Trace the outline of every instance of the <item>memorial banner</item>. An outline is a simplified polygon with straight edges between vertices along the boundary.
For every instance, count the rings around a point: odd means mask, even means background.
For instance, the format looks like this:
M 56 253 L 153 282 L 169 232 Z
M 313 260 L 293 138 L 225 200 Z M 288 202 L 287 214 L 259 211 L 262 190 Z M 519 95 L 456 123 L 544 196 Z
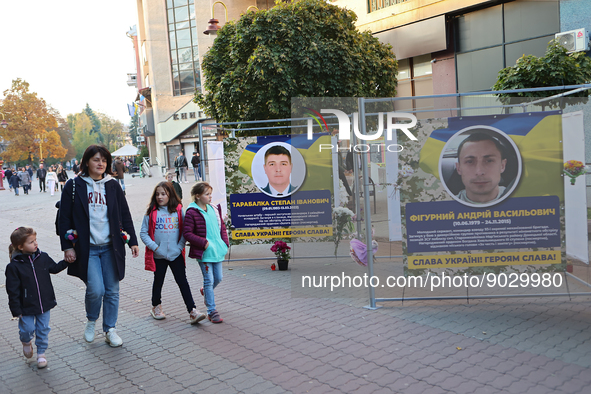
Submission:
M 562 264 L 564 252 L 564 198 L 561 115 L 557 112 L 465 117 L 422 121 L 421 127 L 417 128 L 419 143 L 407 144 L 399 156 L 400 164 L 418 163 L 418 168 L 404 180 L 401 189 L 403 225 L 403 246 L 408 269 L 417 269 Z
M 320 152 L 318 146 L 323 143 L 330 143 L 330 136 L 326 133 L 316 133 L 311 140 L 305 135 L 285 135 L 250 137 L 229 140 L 225 149 L 230 158 L 226 162 L 238 163 L 226 167 L 227 192 L 229 196 L 229 205 L 233 239 L 238 240 L 268 238 L 332 236 L 332 160 L 330 151 Z M 299 226 L 305 230 L 299 231 Z

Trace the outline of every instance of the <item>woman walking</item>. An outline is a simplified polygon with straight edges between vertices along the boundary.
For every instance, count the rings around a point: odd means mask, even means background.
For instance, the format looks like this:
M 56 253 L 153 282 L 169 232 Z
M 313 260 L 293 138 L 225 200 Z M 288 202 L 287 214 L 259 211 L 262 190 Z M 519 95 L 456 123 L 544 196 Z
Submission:
M 68 274 L 78 277 L 86 283 L 85 303 L 87 320 L 83 338 L 88 342 L 93 342 L 95 335 L 95 324 L 102 306 L 103 312 L 103 329 L 106 341 L 112 347 L 122 346 L 122 341 L 116 332 L 119 302 L 119 283 L 125 276 L 125 243 L 129 244 L 133 257 L 137 257 L 139 252 L 138 243 L 128 205 L 120 185 L 111 176 L 111 155 L 104 146 L 92 145 L 85 150 L 80 167 L 80 175 L 66 182 L 61 200 L 59 227 L 61 246 L 67 262 L 75 262 L 68 267 Z
M 68 179 L 69 178 L 66 171 L 61 164 L 58 166 L 57 173 L 57 177 L 59 184 L 60 182 L 60 186 L 62 193 L 66 182 Z

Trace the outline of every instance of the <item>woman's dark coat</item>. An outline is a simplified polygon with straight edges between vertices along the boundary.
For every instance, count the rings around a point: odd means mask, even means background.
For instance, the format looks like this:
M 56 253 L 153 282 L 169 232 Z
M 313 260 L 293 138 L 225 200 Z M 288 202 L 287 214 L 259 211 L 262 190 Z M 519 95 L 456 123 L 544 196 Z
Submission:
M 66 231 L 74 228 L 78 234 L 78 239 L 74 246 L 77 260 L 68 266 L 68 275 L 79 277 L 86 283 L 87 276 L 90 242 L 90 232 L 89 211 L 87 192 L 87 184 L 80 176 L 67 181 L 61 196 L 59 226 L 61 247 L 64 251 L 72 248 L 72 242 L 65 238 Z M 129 246 L 137 246 L 138 243 L 128 205 L 122 190 L 118 182 L 113 179 L 105 183 L 105 189 L 111 239 L 117 265 L 119 280 L 123 279 L 125 275 L 125 243 L 122 238 L 120 229 L 125 230 L 129 236 Z M 73 182 L 76 182 L 74 202 L 72 196 Z

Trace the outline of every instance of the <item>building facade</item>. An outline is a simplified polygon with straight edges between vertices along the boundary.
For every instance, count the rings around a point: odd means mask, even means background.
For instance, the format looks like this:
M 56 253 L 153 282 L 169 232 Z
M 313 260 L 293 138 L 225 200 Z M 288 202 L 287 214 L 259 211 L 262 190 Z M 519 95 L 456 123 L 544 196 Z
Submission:
M 370 30 L 380 41 L 391 44 L 399 62 L 399 74 L 398 97 L 419 96 L 489 90 L 495 84 L 499 70 L 514 65 L 522 55 L 543 56 L 549 41 L 554 38 L 556 33 L 582 28 L 591 29 L 591 22 L 587 10 L 591 9 L 591 0 L 358 0 L 336 0 L 337 5 L 353 10 L 358 16 L 357 26 L 361 30 Z M 399 103 L 401 107 L 446 107 L 446 103 L 435 103 L 431 100 L 420 100 L 416 102 Z
M 138 19 L 137 36 L 137 52 L 139 60 L 137 72 L 138 93 L 137 98 L 141 112 L 140 118 L 152 162 L 170 168 L 179 151 L 183 150 L 186 156 L 190 158 L 199 145 L 197 126 L 199 122 L 211 121 L 193 101 L 194 93 L 202 90 L 202 79 L 201 60 L 215 39 L 215 35 L 204 34 L 212 14 L 212 4 L 215 18 L 223 25 L 228 20 L 236 19 L 250 7 L 254 6 L 261 10 L 274 6 L 273 0 L 235 0 L 226 2 L 203 0 L 137 0 Z M 215 132 L 208 131 L 205 138 L 215 139 Z
M 400 110 L 415 108 L 443 108 L 469 105 L 474 97 L 447 100 L 420 99 L 420 96 L 488 90 L 494 84 L 501 69 L 515 64 L 516 60 L 523 55 L 543 56 L 547 45 L 556 33 L 582 28 L 591 31 L 591 22 L 587 10 L 591 9 L 591 0 L 334 0 L 336 5 L 353 10 L 358 16 L 357 26 L 361 30 L 370 30 L 380 41 L 391 44 L 399 62 L 398 97 L 417 97 L 397 104 Z M 238 18 L 250 8 L 268 9 L 274 6 L 274 0 L 235 0 L 226 2 L 205 0 L 137 0 L 138 20 L 136 52 L 138 60 L 137 80 L 138 90 L 137 98 L 141 109 L 141 121 L 152 161 L 169 167 L 181 148 L 189 158 L 198 145 L 197 123 L 210 121 L 193 101 L 194 91 L 202 89 L 201 60 L 216 36 L 203 34 L 213 13 L 220 25 Z M 215 133 L 208 132 L 206 138 L 215 138 Z

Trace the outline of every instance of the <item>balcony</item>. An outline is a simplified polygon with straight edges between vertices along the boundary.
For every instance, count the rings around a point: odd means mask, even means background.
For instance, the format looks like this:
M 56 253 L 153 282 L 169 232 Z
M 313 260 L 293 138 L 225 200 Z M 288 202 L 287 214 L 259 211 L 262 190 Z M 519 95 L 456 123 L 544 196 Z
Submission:
M 137 86 L 137 74 L 135 73 L 128 73 L 127 76 L 127 85 L 130 86 Z

